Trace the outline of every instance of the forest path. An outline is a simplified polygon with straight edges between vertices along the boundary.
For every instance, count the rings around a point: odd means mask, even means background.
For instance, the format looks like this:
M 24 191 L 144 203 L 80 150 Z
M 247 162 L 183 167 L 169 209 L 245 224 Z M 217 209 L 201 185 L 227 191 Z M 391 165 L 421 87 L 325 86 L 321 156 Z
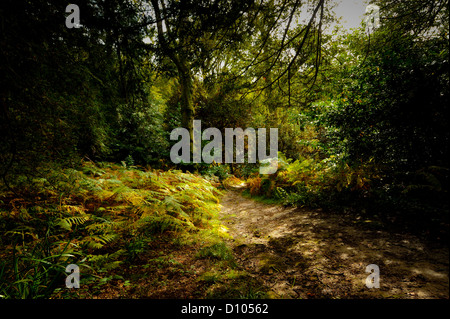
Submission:
M 242 189 L 236 188 L 228 191 L 222 200 L 221 220 L 233 238 L 230 243 L 237 261 L 248 273 L 263 280 L 270 289 L 269 297 L 277 298 L 449 298 L 449 260 L 448 247 L 430 246 L 412 235 L 386 232 L 369 220 L 356 220 L 350 217 L 322 212 L 321 210 L 310 210 L 260 203 L 241 195 Z M 369 274 L 364 271 L 369 264 L 377 264 L 380 270 L 380 288 L 366 288 L 365 281 Z

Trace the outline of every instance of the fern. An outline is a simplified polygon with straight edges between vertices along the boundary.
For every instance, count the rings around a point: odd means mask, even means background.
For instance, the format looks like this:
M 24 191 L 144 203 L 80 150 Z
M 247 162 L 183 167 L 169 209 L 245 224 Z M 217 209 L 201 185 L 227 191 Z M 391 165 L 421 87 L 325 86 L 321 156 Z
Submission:
M 64 218 L 60 218 L 57 223 L 60 227 L 66 230 L 71 231 L 73 225 L 82 225 L 89 220 L 89 218 L 86 214 L 85 216 L 73 216 Z
M 87 245 L 87 247 L 95 250 L 103 248 L 106 245 L 112 244 L 118 237 L 118 235 L 114 233 L 108 233 L 110 234 L 94 235 L 86 236 L 81 242 L 82 245 Z
M 86 226 L 86 230 L 87 230 L 91 233 L 104 233 L 112 231 L 115 227 L 117 227 L 116 223 L 106 222 L 102 222 L 104 223 L 96 223 L 89 225 Z
M 107 271 L 116 268 L 121 265 L 122 261 L 118 260 L 126 253 L 126 249 L 119 249 L 113 253 L 109 254 L 96 255 L 90 254 L 86 256 L 88 261 L 97 269 L 100 271 Z
M 200 230 L 223 235 L 218 225 L 211 220 L 219 211 L 219 197 L 221 193 L 207 180 L 199 176 L 178 171 L 141 171 L 131 168 L 125 168 L 112 164 L 98 164 L 84 162 L 80 170 L 68 170 L 56 169 L 50 170 L 49 174 L 36 181 L 37 188 L 36 192 L 46 200 L 37 203 L 35 207 L 29 205 L 26 199 L 18 198 L 8 203 L 1 201 L 0 221 L 7 226 L 0 229 L 2 244 L 10 245 L 15 241 L 21 244 L 22 251 L 33 251 L 33 247 L 38 243 L 47 242 L 51 246 L 47 253 L 64 252 L 63 261 L 68 261 L 68 254 L 78 254 L 85 257 L 80 259 L 90 263 L 94 272 L 99 272 L 120 266 L 123 254 L 134 255 L 142 252 L 147 245 L 134 247 L 129 246 L 130 238 L 145 242 L 151 241 L 156 236 L 172 236 L 176 238 L 195 238 Z M 50 222 L 53 227 L 49 227 L 45 235 L 42 231 L 42 225 Z M 104 252 L 117 251 L 111 255 Z

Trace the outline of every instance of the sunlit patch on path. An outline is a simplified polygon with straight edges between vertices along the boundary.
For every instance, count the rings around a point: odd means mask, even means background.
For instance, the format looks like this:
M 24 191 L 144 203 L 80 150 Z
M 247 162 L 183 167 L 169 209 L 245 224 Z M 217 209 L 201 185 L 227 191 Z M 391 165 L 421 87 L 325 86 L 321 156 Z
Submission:
M 239 193 L 245 185 L 241 185 L 229 191 L 222 201 L 221 219 L 233 238 L 230 242 L 237 260 L 247 272 L 256 277 L 262 278 L 270 288 L 269 297 L 278 298 L 449 298 L 448 261 L 448 247 L 440 247 L 427 244 L 412 235 L 386 232 L 377 228 L 363 227 L 353 219 L 335 214 L 326 213 L 320 210 L 309 210 L 265 204 L 244 197 Z M 380 269 L 380 289 L 368 289 L 365 284 L 365 280 L 368 275 L 364 270 L 368 264 L 377 264 Z

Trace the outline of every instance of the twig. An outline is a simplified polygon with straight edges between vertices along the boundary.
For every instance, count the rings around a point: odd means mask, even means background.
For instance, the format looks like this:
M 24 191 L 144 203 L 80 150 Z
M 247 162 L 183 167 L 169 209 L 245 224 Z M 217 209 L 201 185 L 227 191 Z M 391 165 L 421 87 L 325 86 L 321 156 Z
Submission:
M 318 268 L 315 267 L 314 269 L 318 270 L 330 275 L 342 276 L 346 276 L 345 275 L 344 273 L 335 273 L 329 272 L 325 270 Z

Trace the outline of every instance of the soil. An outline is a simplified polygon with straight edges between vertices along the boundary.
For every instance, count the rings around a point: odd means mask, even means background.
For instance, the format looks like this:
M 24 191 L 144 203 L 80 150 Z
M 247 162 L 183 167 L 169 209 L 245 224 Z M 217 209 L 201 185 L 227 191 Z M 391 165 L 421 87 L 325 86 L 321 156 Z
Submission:
M 203 243 L 177 245 L 170 236 L 164 236 L 149 243 L 149 247 L 125 268 L 119 267 L 107 282 L 97 285 L 85 285 L 74 298 L 137 298 L 168 299 L 239 298 L 313 299 L 317 298 L 336 299 L 386 299 L 449 299 L 449 258 L 448 243 L 429 241 L 406 232 L 388 231 L 385 225 L 367 217 L 346 215 L 310 209 L 287 207 L 275 204 L 267 204 L 242 196 L 243 186 L 227 191 L 221 201 L 222 206 L 220 220 L 232 237 L 226 241 L 234 256 L 232 261 L 198 258 L 197 254 L 202 247 Z M 379 288 L 367 288 L 366 283 L 366 267 L 373 263 L 379 267 Z
M 449 256 L 448 245 L 441 243 L 429 243 L 411 234 L 387 231 L 375 221 L 316 210 L 288 207 L 258 202 L 242 196 L 240 187 L 227 192 L 222 201 L 221 219 L 233 239 L 229 241 L 238 264 L 253 277 L 263 280 L 269 289 L 269 298 L 361 298 L 422 299 L 449 298 Z M 379 267 L 379 288 L 369 288 L 365 285 L 368 274 L 365 268 L 372 263 Z

